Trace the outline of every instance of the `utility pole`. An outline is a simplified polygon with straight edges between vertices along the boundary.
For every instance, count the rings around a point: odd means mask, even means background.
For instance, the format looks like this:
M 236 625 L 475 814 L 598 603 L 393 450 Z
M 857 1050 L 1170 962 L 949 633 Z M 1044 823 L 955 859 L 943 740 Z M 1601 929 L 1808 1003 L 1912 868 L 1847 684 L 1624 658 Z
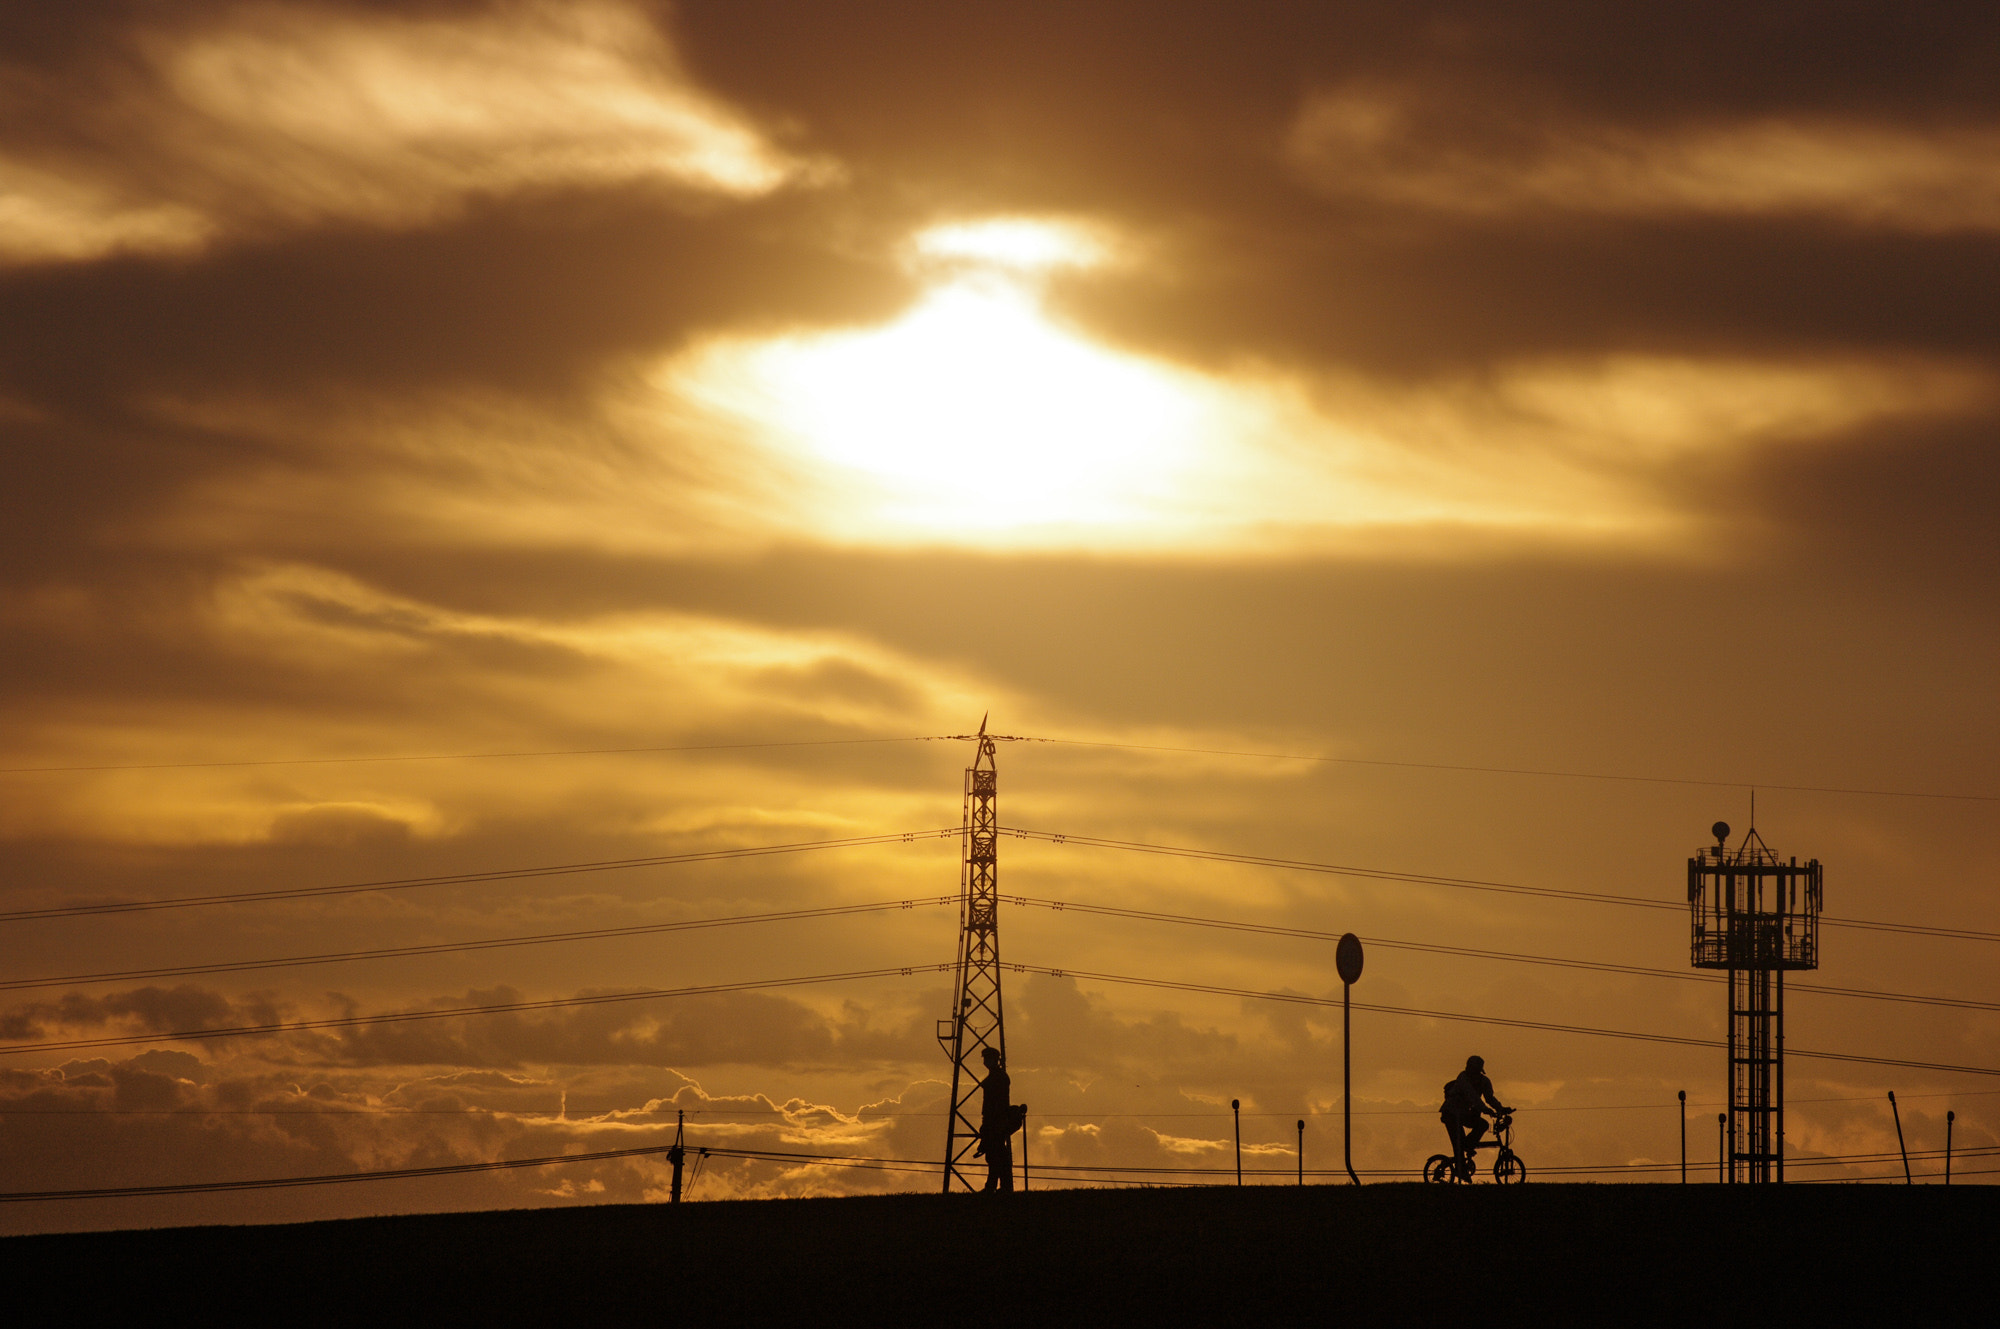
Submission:
M 951 1098 L 948 1106 L 943 1191 L 980 1189 L 984 1181 L 969 1175 L 975 1166 L 972 1156 L 980 1141 L 982 1054 L 989 1046 L 999 1053 L 1003 1068 L 1006 1064 L 998 925 L 997 854 L 997 790 L 996 735 L 988 735 L 984 716 L 978 734 L 969 736 L 977 743 L 974 764 L 965 771 L 962 836 L 961 934 L 953 1015 L 937 1024 L 937 1037 L 952 1062 Z
M 1236 1186 L 1241 1187 L 1243 1183 L 1242 1172 L 1240 1114 L 1240 1099 L 1232 1099 L 1231 1105 L 1234 1121 Z
M 684 1140 L 684 1110 L 677 1110 L 677 1127 L 675 1141 L 668 1151 L 667 1156 L 671 1169 L 670 1202 L 676 1204 L 682 1201 L 683 1166 L 685 1157 Z
M 1900 1122 L 1900 1114 L 1894 1091 L 1888 1091 L 1888 1098 L 1894 1118 L 1900 1154 L 1907 1185 L 1913 1184 L 1913 1180 L 1903 1132 Z

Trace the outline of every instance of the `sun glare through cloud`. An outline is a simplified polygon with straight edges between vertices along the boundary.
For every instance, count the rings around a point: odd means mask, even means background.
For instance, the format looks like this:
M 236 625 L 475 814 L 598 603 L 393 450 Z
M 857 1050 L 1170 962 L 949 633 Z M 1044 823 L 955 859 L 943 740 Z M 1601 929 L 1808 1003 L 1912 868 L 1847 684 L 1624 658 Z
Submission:
M 841 543 L 1286 553 L 1422 544 L 1433 551 L 1495 539 L 1700 551 L 1701 516 L 1659 489 L 1656 473 L 1702 455 L 1787 446 L 1877 418 L 1920 417 L 1990 395 L 1987 376 L 1945 363 L 1773 362 L 1610 356 L 1564 361 L 1527 358 L 1477 374 L 1386 385 L 1349 373 L 1304 374 L 1254 362 L 1196 369 L 1109 344 L 1051 309 L 1050 277 L 1107 263 L 1116 251 L 1101 233 L 1070 223 L 1009 217 L 949 223 L 912 236 L 904 252 L 926 289 L 901 315 L 881 326 L 714 341 L 669 363 L 655 381 L 668 397 L 738 437 L 792 493 L 794 524 Z
M 715 345 L 673 374 L 673 388 L 709 408 L 750 423 L 759 436 L 841 495 L 828 523 L 843 536 L 935 539 L 950 534 L 1013 543 L 1075 539 L 1079 528 L 1126 532 L 1184 521 L 1194 506 L 1188 480 L 1202 468 L 1234 405 L 1225 391 L 1200 376 L 1101 345 L 1053 318 L 1044 306 L 1037 278 L 1054 267 L 1086 267 L 1104 259 L 1103 242 L 1078 229 L 1013 219 L 935 227 L 911 242 L 920 267 L 938 274 L 923 297 L 884 327 Z
M 1087 268 L 1101 265 L 1111 257 L 1110 247 L 1095 230 L 1081 225 L 1022 218 L 993 218 L 970 222 L 944 224 L 928 228 L 913 239 L 911 248 L 923 259 L 968 262 L 1021 272 L 1035 272 L 1061 268 Z

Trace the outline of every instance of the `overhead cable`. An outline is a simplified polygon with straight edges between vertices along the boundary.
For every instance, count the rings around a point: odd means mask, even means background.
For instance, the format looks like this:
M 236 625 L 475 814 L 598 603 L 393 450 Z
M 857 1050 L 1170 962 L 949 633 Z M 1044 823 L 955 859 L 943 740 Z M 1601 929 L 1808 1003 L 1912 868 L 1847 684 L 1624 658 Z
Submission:
M 419 945 L 65 975 L 0 980 L 0 992 L 112 982 L 138 981 L 445 954 L 669 933 L 722 927 L 905 910 L 957 903 L 955 894 L 689 920 Z M 1002 897 L 1019 906 L 1329 942 L 1337 941 L 1340 934 L 1329 931 L 1019 895 Z M 1703 983 L 1723 982 L 1704 973 L 1374 937 L 1360 938 L 1373 947 Z M 1791 991 L 1958 1009 L 2000 1011 L 2000 1003 L 1794 982 Z
M 1306 763 L 1628 783 L 1646 783 L 1740 790 L 1751 789 L 1948 801 L 2000 802 L 2000 795 L 1845 786 L 1832 786 L 1527 767 L 1514 767 L 1120 742 L 1030 735 L 1009 735 L 992 737 L 1061 746 L 1180 755 L 1221 756 Z M 0 775 L 415 763 L 474 760 L 528 759 L 579 756 L 673 754 L 965 740 L 972 735 L 901 735 L 880 737 L 415 754 L 399 754 L 142 763 L 106 763 L 0 768 Z
M 190 1041 L 346 1029 L 471 1016 L 522 1012 L 769 989 L 909 975 L 919 972 L 950 972 L 951 962 L 889 967 L 799 977 L 699 985 L 678 988 L 590 994 L 570 997 L 317 1019 L 156 1032 L 151 1034 L 0 1044 L 0 1056 L 180 1041 Z
M 1015 827 L 1002 827 L 1000 832 L 1021 839 L 1124 850 L 1162 856 L 1231 863 L 1361 879 L 1390 880 L 1429 885 L 1678 912 L 1686 911 L 1686 903 L 1607 893 L 1530 886 L 1497 881 L 1344 865 L 1187 846 L 1174 846 Z M 1822 925 L 1955 939 L 2000 942 L 2000 932 L 1993 932 L 1857 919 L 1821 915 Z
M 218 1193 L 427 1178 L 661 1156 L 675 1147 L 672 1143 L 537 1157 L 285 1177 L 0 1193 L 0 1202 L 19 1203 Z M 682 1146 L 698 1158 L 730 1158 L 795 1166 L 828 1166 L 935 1175 L 943 1169 L 940 1161 L 753 1149 L 725 1146 Z M 1033 1167 L 1032 1176 L 1059 1181 L 1125 1176 L 1222 1177 L 1236 1175 L 1239 1170 L 1227 1167 L 1118 1165 L 1046 1163 Z M 1677 1163 L 1654 1163 L 1538 1166 L 1536 1175 L 1635 1175 L 1677 1171 Z M 1791 1166 L 1849 1166 L 1893 1160 L 1900 1155 L 1879 1153 L 1792 1159 Z M 1297 1168 L 1252 1168 L 1241 1169 L 1242 1175 L 1293 1177 Z M 1404 1177 L 1413 1169 L 1360 1169 L 1370 1177 Z M 1956 1151 L 1959 1157 L 1982 1158 L 2000 1153 L 2000 1149 L 1975 1148 Z M 1345 1175 L 1345 1169 L 1304 1169 L 1305 1176 L 1328 1177 Z M 1941 1158 L 1941 1150 L 1910 1158 Z M 1964 1175 L 1985 1175 L 1987 1170 L 1967 1170 Z
M 849 916 L 956 904 L 958 896 L 947 895 L 707 918 L 466 941 L 289 956 L 260 959 L 7 980 L 0 980 L 0 991 L 183 977 L 368 960 L 393 959 L 590 940 L 599 940 L 764 923 Z
M 661 754 L 811 747 L 872 745 L 924 741 L 927 736 L 884 737 L 645 746 L 392 755 L 365 755 L 338 757 L 252 759 L 181 762 L 77 765 L 0 768 L 0 774 L 80 773 L 161 770 L 411 763 L 604 755 Z
M 1489 766 L 1385 759 L 1125 743 L 1044 737 L 1032 741 L 1068 746 L 1193 755 L 1222 756 L 1332 764 L 1630 783 L 1650 783 L 1744 790 L 1749 789 L 1953 801 L 2000 802 L 2000 795 L 1777 783 L 1764 781 L 1697 778 L 1566 770 L 1550 768 Z
M 1352 1009 L 1402 1016 L 1612 1038 L 1709 1049 L 1723 1048 L 1725 1044 L 1716 1040 L 1541 1021 L 1353 1002 Z M 1155 979 L 1008 962 L 1011 969 L 1051 976 L 1323 1007 L 1340 1008 L 1343 998 L 1254 990 L 1176 980 Z M 1812 1051 L 1789 1046 L 1790 1056 L 1955 1073 L 2000 1076 L 2000 1069 L 1842 1053 Z
M 820 975 L 558 998 L 251 1025 L 0 1045 L 0 1056 L 236 1037 L 265 1036 L 483 1015 L 597 1005 L 911 975 L 920 972 L 951 972 L 953 961 L 929 964 L 889 967 Z M 1356 1009 L 1377 1013 L 1713 1049 L 1724 1045 L 1711 1039 L 1355 1002 Z M 1007 962 L 1015 972 L 1323 1007 L 1340 1007 L 1341 999 Z M 1815 1059 L 1977 1075 L 2000 1075 L 2000 1069 L 1791 1048 L 1791 1055 Z
M 1717 984 L 1727 981 L 1702 972 L 1631 965 L 1365 936 L 1360 938 L 1366 945 L 1381 948 L 1702 983 Z M 1325 930 L 1174 914 L 1166 912 L 1026 896 L 1005 895 L 1003 901 L 1061 911 L 1337 943 L 1342 934 Z M 1921 995 L 1795 982 L 1787 984 L 1787 991 L 1881 1000 L 1959 1009 L 2000 1011 L 2000 1002 Z
M 620 859 L 478 871 L 365 882 L 200 895 L 136 901 L 116 901 L 0 912 L 0 922 L 315 898 L 446 885 L 482 883 L 778 855 L 829 849 L 955 838 L 961 834 L 960 826 L 932 830 L 912 831 L 779 844 L 694 851 Z

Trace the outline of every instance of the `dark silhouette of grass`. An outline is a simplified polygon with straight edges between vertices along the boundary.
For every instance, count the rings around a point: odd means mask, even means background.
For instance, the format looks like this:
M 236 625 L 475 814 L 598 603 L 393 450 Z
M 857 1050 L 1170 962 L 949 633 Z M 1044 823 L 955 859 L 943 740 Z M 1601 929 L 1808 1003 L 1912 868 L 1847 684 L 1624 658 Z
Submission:
M 677 1324 L 719 1315 L 721 1323 L 1042 1324 L 1147 1322 L 1258 1326 L 1367 1315 L 1371 1324 L 1413 1324 L 1472 1309 L 1502 1324 L 1518 1313 L 1558 1323 L 1794 1323 L 1807 1316 L 1845 1323 L 1861 1312 L 1905 1317 L 1984 1304 L 2000 1190 L 1988 1187 L 1572 1185 L 1454 1188 L 1403 1185 L 1040 1192 L 1008 1196 L 934 1195 L 555 1209 L 372 1218 L 296 1225 L 192 1228 L 10 1238 L 0 1242 L 0 1276 L 18 1320 L 193 1313 L 209 1323 L 400 1323 Z

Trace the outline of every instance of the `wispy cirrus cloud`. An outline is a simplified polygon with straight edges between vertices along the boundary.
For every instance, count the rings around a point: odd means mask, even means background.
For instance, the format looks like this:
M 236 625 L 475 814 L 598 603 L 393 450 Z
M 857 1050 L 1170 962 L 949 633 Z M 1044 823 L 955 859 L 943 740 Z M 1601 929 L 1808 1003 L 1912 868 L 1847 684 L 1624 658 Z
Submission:
M 1493 217 L 1534 212 L 1611 216 L 1819 217 L 1857 227 L 1924 233 L 2000 230 L 2000 123 L 1958 123 L 1932 126 L 1804 113 L 1710 117 L 1663 125 L 1631 125 L 1560 110 L 1527 110 L 1381 87 L 1355 85 L 1318 92 L 1307 98 L 1290 131 L 1288 150 L 1296 170 L 1318 191 L 1441 213 Z
M 702 197 L 741 198 L 766 194 L 816 168 L 781 150 L 750 120 L 692 84 L 667 38 L 633 7 L 602 0 L 582 5 L 508 4 L 472 15 L 413 17 L 321 7 L 243 6 L 211 19 L 139 30 L 126 36 L 127 58 L 99 72 L 88 98 L 63 95 L 64 84 L 45 76 L 13 78 L 0 108 L 60 129 L 31 135 L 0 159 L 0 262 L 76 261 L 115 251 L 188 252 L 233 235 L 331 222 L 408 228 L 447 219 L 481 197 L 563 188 L 641 185 Z

